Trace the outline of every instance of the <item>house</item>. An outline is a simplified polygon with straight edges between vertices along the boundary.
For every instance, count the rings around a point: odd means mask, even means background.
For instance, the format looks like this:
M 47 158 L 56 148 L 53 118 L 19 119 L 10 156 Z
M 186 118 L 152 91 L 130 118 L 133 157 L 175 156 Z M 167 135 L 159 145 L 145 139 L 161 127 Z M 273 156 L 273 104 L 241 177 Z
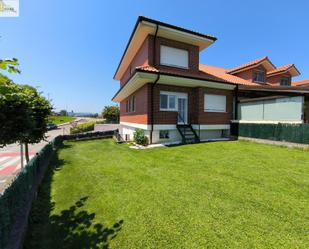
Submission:
M 300 74 L 298 70 L 294 64 L 277 67 L 266 57 L 229 69 L 202 64 L 199 58 L 200 53 L 207 50 L 217 39 L 213 36 L 207 35 L 144 17 L 139 17 L 113 78 L 120 81 L 120 88 L 112 100 L 120 103 L 120 116 L 121 132 L 126 140 L 132 140 L 136 128 L 143 129 L 150 143 L 183 142 L 189 143 L 214 139 L 229 139 L 231 121 L 240 119 L 251 112 L 249 106 L 254 109 L 252 103 L 256 102 L 258 106 L 264 106 L 266 100 L 278 102 L 277 108 L 283 108 L 283 110 L 292 103 L 291 113 L 297 110 L 298 114 L 292 113 L 293 118 L 300 122 L 304 122 L 305 118 L 303 114 L 305 104 L 308 100 L 309 90 L 295 86 L 291 86 L 292 78 Z M 279 121 L 291 122 L 290 116 L 285 120 L 285 112 L 279 111 L 283 116 Z M 260 119 L 261 114 L 257 113 L 256 120 Z M 244 104 L 251 100 L 250 104 Z

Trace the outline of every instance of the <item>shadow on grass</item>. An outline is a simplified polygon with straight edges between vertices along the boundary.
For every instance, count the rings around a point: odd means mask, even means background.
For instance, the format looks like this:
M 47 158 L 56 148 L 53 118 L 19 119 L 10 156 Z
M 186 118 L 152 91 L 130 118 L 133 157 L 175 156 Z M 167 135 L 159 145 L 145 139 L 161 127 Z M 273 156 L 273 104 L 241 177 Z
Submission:
M 24 249 L 34 249 L 38 248 L 51 249 L 51 248 L 68 249 L 79 248 L 84 249 L 93 248 L 97 249 L 102 248 L 106 249 L 109 248 L 109 242 L 116 237 L 122 226 L 123 220 L 118 221 L 112 227 L 106 227 L 102 224 L 98 223 L 94 223 L 95 213 L 90 213 L 83 208 L 89 197 L 83 197 L 76 201 L 72 206 L 67 209 L 63 210 L 58 214 L 52 215 L 51 214 L 55 207 L 55 203 L 51 201 L 51 186 L 53 179 L 53 175 L 55 171 L 60 171 L 65 164 L 63 160 L 59 159 L 57 151 L 54 156 L 47 171 L 41 187 L 40 188 L 37 198 L 34 202 L 32 208 L 29 218 L 29 223 L 24 245 Z M 63 150 L 67 149 L 71 146 L 65 145 L 60 149 Z M 62 193 L 65 195 L 70 193 Z

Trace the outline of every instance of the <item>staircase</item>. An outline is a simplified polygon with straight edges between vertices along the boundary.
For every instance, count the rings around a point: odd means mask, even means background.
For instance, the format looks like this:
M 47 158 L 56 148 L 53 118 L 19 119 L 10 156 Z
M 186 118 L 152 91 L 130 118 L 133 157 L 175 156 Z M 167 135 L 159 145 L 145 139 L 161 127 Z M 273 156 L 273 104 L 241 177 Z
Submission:
M 176 126 L 178 130 L 182 137 L 182 142 L 185 144 L 199 143 L 200 141 L 199 137 L 198 136 L 192 127 L 192 125 L 190 124 L 177 124 Z

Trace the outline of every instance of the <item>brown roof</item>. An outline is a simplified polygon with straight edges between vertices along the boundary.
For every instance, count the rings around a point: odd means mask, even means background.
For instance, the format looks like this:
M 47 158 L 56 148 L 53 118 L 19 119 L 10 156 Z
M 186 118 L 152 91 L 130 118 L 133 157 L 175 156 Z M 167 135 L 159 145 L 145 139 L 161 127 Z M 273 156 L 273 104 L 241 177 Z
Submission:
M 309 79 L 305 79 L 305 80 L 298 81 L 296 82 L 292 82 L 292 85 L 295 86 L 308 86 L 309 88 Z
M 266 60 L 267 60 L 271 63 L 268 58 L 267 56 L 260 58 L 255 60 L 241 65 L 231 69 L 227 70 L 227 73 L 233 73 L 241 70 L 241 71 L 249 67 L 251 67 L 257 65 Z

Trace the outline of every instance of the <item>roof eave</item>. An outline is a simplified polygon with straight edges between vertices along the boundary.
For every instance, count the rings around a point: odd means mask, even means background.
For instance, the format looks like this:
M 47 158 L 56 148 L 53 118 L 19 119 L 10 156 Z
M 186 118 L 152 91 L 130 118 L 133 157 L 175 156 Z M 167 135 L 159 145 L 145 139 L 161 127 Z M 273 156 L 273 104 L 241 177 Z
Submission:
M 203 34 L 190 30 L 176 26 L 166 23 L 151 19 L 143 16 L 139 16 L 132 32 L 123 54 L 118 65 L 113 77 L 116 80 L 120 80 L 121 76 L 119 75 L 118 74 L 125 57 L 129 49 L 131 43 L 137 31 L 140 24 L 145 24 L 149 26 L 153 25 L 153 32 L 148 34 L 154 34 L 157 25 L 163 27 L 165 27 L 165 29 L 171 29 L 180 32 L 192 35 L 208 41 L 210 43 L 206 47 L 208 46 L 217 40 L 218 39 L 214 37 L 209 35 Z

